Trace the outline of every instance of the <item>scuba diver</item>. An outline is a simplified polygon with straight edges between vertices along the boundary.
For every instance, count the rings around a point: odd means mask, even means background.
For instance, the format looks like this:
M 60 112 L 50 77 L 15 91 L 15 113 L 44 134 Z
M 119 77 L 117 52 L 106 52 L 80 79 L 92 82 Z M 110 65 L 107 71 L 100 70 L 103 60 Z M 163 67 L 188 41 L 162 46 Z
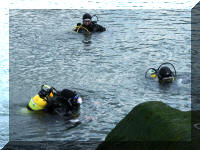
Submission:
M 148 74 L 151 69 L 150 77 L 153 78 L 158 78 L 159 82 L 162 83 L 170 83 L 174 81 L 176 76 L 176 70 L 174 66 L 170 63 L 167 62 L 162 64 L 158 67 L 158 69 L 153 68 L 149 68 L 146 72 L 145 74 L 145 78 L 148 78 L 147 74 Z M 174 71 L 173 73 L 170 68 L 166 65 L 171 65 L 173 67 Z
M 101 32 L 106 31 L 106 28 L 98 24 L 97 25 L 98 17 L 95 15 L 92 16 L 90 14 L 86 13 L 84 14 L 82 20 L 83 18 L 83 23 L 81 24 L 82 23 L 77 23 L 77 25 L 74 30 L 74 27 L 73 30 L 79 33 L 86 33 L 91 34 L 93 32 Z M 95 16 L 97 17 L 97 21 L 92 21 L 92 18 Z
M 32 98 L 27 106 L 28 110 L 35 111 L 42 111 L 47 112 L 53 114 L 62 114 L 65 116 L 71 115 L 76 113 L 79 111 L 80 105 L 82 102 L 82 98 L 74 91 L 73 91 L 66 89 L 61 90 L 63 91 L 58 91 L 54 88 L 49 86 L 50 85 L 42 85 L 40 90 L 37 95 L 36 95 Z

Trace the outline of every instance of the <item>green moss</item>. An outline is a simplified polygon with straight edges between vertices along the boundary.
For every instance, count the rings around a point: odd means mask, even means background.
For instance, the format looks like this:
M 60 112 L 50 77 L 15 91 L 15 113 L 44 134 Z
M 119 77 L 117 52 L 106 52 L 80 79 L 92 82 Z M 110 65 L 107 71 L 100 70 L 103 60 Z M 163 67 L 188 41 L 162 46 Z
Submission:
M 106 138 L 106 141 L 190 141 L 191 139 L 191 130 L 190 125 L 191 121 L 190 112 L 183 112 L 176 109 L 172 108 L 165 104 L 161 102 L 158 102 L 153 101 L 149 102 L 146 102 L 139 105 L 134 108 L 124 119 L 120 121 L 114 129 L 110 132 Z
M 130 150 L 190 150 L 200 150 L 200 130 L 194 128 L 194 123 L 200 123 L 200 111 L 192 111 L 192 120 L 191 117 L 191 111 L 186 111 L 188 112 L 178 110 L 171 107 L 161 102 L 155 101 L 149 101 L 151 102 L 146 102 L 138 105 L 123 119 L 119 122 L 116 126 L 107 136 L 104 142 L 101 143 L 96 150 L 125 150 L 123 149 Z M 192 136 L 190 135 L 192 130 Z

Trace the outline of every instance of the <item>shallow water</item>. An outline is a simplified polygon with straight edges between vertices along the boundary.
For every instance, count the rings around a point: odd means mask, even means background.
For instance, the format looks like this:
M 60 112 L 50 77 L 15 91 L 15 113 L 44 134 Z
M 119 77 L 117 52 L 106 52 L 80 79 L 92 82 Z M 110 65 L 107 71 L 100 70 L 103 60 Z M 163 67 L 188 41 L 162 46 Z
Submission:
M 78 10 L 10 10 L 10 95 L 10 140 L 17 140 L 46 141 L 60 141 L 64 140 L 81 141 L 102 141 L 111 130 L 133 107 L 142 102 L 155 100 L 164 102 L 175 108 L 183 110 L 190 110 L 191 100 L 190 67 L 191 63 L 190 46 L 190 11 L 186 10 Z M 81 107 L 81 114 L 79 117 L 81 124 L 76 125 L 69 123 L 61 117 L 57 116 L 50 116 L 46 114 L 30 114 L 21 111 L 33 96 L 39 91 L 40 87 L 43 82 L 53 86 L 58 90 L 65 88 L 76 90 L 82 96 L 84 101 Z M 144 75 L 146 70 L 151 67 L 157 68 L 163 62 L 172 62 L 176 68 L 178 76 L 174 83 L 166 86 L 160 86 L 156 80 L 145 79 Z M 81 21 L 81 17 L 84 12 L 88 12 L 92 14 L 97 14 L 99 18 L 99 23 L 107 28 L 106 32 L 93 34 L 89 37 L 71 31 L 72 27 Z

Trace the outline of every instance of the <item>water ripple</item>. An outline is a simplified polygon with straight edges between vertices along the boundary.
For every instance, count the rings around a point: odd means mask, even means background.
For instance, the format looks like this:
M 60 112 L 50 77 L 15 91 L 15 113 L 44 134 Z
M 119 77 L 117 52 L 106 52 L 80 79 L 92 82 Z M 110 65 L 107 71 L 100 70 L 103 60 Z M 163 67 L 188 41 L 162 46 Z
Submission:
M 154 100 L 162 101 L 173 107 L 183 110 L 190 110 L 190 21 L 190 11 L 186 10 L 111 10 L 16 10 L 10 10 L 10 103 L 13 110 L 17 112 L 28 103 L 29 99 L 37 93 L 41 84 L 45 82 L 60 90 L 64 88 L 75 89 L 84 99 L 79 119 L 82 123 L 75 127 L 58 118 L 53 118 L 49 119 L 48 116 L 39 116 L 29 115 L 21 117 L 19 112 L 17 116 L 11 114 L 12 121 L 11 124 L 15 124 L 18 128 L 11 127 L 11 135 L 12 140 L 29 138 L 33 140 L 71 140 L 75 141 L 100 140 L 104 139 L 106 135 L 133 107 L 142 102 Z M 161 63 L 171 61 L 175 66 L 179 75 L 177 80 L 170 87 L 160 87 L 157 81 L 147 80 L 144 78 L 144 74 L 147 69 L 151 67 L 157 68 Z M 81 17 L 84 12 L 88 12 L 94 14 L 98 14 L 100 20 L 99 23 L 107 27 L 107 31 L 99 34 L 94 34 L 88 37 L 72 32 L 71 29 L 77 22 L 81 22 Z M 32 130 L 27 132 L 30 127 Z

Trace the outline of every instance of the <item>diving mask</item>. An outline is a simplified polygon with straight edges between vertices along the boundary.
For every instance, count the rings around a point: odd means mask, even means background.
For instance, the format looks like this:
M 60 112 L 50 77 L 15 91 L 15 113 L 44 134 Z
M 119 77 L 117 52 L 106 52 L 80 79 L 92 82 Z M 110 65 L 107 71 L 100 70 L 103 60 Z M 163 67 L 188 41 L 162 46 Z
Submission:
M 78 104 L 82 104 L 82 98 L 78 95 L 77 94 L 74 98 L 77 102 Z

